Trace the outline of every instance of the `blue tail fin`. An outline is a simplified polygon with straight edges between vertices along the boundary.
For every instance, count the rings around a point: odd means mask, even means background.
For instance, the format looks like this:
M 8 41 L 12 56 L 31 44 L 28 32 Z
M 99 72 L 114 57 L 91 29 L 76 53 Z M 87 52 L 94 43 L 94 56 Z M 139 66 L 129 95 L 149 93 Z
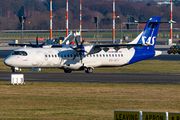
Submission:
M 157 36 L 159 27 L 159 23 L 161 19 L 161 17 L 153 17 L 149 19 L 147 23 L 145 28 L 144 29 L 143 33 L 142 34 L 137 42 L 137 44 L 143 44 L 147 45 L 147 46 L 140 48 L 143 49 L 154 50 L 154 48 L 156 41 Z

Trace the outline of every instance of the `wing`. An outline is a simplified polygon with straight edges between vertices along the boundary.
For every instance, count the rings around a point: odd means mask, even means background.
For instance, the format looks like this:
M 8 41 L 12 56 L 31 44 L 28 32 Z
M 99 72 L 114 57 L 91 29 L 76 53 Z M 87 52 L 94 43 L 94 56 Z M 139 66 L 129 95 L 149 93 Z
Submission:
M 33 46 L 33 44 L 20 44 L 12 43 L 7 44 L 10 46 L 22 46 L 20 47 L 27 46 Z M 35 45 L 34 44 L 34 46 L 35 46 Z
M 117 51 L 122 48 L 128 48 L 129 49 L 135 47 L 139 47 L 150 46 L 152 45 L 142 44 L 109 44 L 105 45 L 95 45 L 91 48 L 94 48 L 90 50 L 89 53 L 90 54 L 98 53 L 99 51 L 104 50 L 106 52 L 111 48 L 115 49 Z
M 108 45 L 95 45 L 94 48 L 100 48 L 113 47 L 125 48 L 125 47 L 129 48 L 130 47 L 139 47 L 148 46 L 145 44 L 108 44 L 110 45 L 106 44 Z
M 22 44 L 10 43 L 7 45 L 12 46 L 18 46 L 25 47 L 23 46 L 34 47 L 41 47 L 46 44 L 45 43 L 45 42 L 39 45 L 37 44 L 30 44 L 32 43 L 28 44 Z

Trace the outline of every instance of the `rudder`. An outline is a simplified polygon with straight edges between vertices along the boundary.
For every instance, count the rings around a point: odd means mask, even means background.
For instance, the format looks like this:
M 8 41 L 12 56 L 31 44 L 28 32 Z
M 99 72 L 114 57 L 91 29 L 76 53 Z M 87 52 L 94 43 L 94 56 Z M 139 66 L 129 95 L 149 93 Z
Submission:
M 146 25 L 140 38 L 138 42 L 136 43 L 139 44 L 143 44 L 148 46 L 143 47 L 143 49 L 147 49 L 154 50 L 154 48 L 156 41 L 157 36 L 159 27 L 159 23 L 161 19 L 161 17 L 153 17 L 149 19 Z

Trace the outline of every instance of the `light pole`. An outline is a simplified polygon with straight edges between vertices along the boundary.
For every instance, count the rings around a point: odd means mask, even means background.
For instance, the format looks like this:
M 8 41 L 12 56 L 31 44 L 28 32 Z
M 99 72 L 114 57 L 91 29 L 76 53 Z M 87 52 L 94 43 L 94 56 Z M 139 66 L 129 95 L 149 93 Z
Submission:
M 135 23 L 127 22 L 122 22 L 121 25 L 121 40 L 122 38 L 122 26 L 125 25 L 129 25 L 130 27 L 130 24 L 134 24 L 137 25 L 137 36 L 139 33 L 139 25 L 140 24 L 136 23 L 138 21 L 135 21 Z
M 96 23 L 97 35 L 97 39 L 96 43 L 98 44 L 98 16 L 96 17 L 94 17 L 95 23 Z
M 115 13 L 115 0 L 113 0 L 113 31 L 112 42 L 115 43 L 115 16 L 116 18 Z
M 21 16 L 21 20 L 22 28 L 22 33 L 21 44 L 23 41 L 23 31 L 24 25 L 23 27 L 24 23 L 24 18 L 25 17 Z

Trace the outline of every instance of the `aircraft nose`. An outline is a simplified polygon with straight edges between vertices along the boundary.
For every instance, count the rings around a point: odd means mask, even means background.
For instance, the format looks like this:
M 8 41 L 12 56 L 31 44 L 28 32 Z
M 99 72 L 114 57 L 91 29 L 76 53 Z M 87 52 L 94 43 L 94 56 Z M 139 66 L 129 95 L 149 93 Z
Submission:
M 7 58 L 4 60 L 4 64 L 8 66 L 11 66 L 12 64 L 12 62 L 10 58 Z

